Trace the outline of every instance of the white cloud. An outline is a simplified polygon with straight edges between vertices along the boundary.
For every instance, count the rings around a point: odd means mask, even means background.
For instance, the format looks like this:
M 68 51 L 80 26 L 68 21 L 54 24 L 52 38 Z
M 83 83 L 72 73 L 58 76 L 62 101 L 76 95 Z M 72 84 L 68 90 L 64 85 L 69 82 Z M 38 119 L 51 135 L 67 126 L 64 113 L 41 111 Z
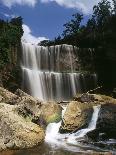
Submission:
M 21 5 L 26 5 L 34 7 L 37 1 L 38 0 L 1 0 L 2 3 L 6 6 L 10 8 L 14 5 L 18 4 Z
M 8 7 L 10 8 L 14 5 L 18 4 L 21 5 L 25 5 L 33 7 L 37 4 L 37 2 L 41 1 L 39 2 L 44 3 L 56 2 L 58 5 L 63 6 L 67 8 L 73 8 L 81 10 L 84 14 L 88 14 L 92 12 L 92 9 L 94 5 L 98 4 L 98 2 L 102 1 L 100 0 L 1 0 L 2 4 L 3 4 Z M 109 0 L 110 2 L 113 0 Z
M 29 28 L 30 27 L 25 24 L 23 24 L 23 28 L 24 32 L 22 39 L 22 41 L 28 42 L 34 44 L 38 44 L 40 41 L 45 40 L 49 40 L 45 37 L 36 37 L 33 35 L 32 34 L 31 29 Z
M 56 2 L 58 5 L 63 6 L 69 8 L 75 8 L 81 10 L 84 14 L 88 14 L 91 13 L 94 5 L 98 4 L 98 2 L 102 1 L 100 0 L 41 0 L 41 2 L 46 3 L 52 2 Z M 111 1 L 113 0 L 108 0 Z
M 19 16 L 13 14 L 1 13 L 7 18 L 14 18 Z

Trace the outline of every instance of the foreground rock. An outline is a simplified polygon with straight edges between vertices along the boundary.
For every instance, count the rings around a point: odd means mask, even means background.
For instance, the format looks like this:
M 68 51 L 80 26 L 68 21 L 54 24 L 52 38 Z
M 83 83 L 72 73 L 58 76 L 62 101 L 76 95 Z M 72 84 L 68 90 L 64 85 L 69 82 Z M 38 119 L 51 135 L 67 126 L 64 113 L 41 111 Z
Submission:
M 60 133 L 68 132 L 72 132 L 73 130 L 73 132 L 82 128 L 86 128 L 91 118 L 93 110 L 92 106 L 88 104 L 82 104 L 81 102 L 75 101 L 71 101 L 73 102 L 70 102 L 68 106 L 64 115 L 64 116 L 61 127 L 60 128 Z
M 61 120 L 61 116 L 62 110 L 61 106 L 59 105 L 55 102 L 44 102 L 41 107 L 41 114 L 40 115 L 41 117 L 46 123 L 47 124 L 55 122 L 57 123 L 58 122 Z
M 10 149 L 23 148 L 27 148 L 32 147 L 36 145 L 37 145 L 43 141 L 45 136 L 44 132 L 42 128 L 35 124 L 30 121 L 29 121 L 18 115 L 17 111 L 15 110 L 15 106 L 6 104 L 4 103 L 0 103 L 0 150 Z
M 18 89 L 15 94 L 19 96 L 21 101 L 17 102 L 17 109 L 18 113 L 25 117 L 27 117 L 28 116 L 34 123 L 42 125 L 42 127 L 46 127 L 47 125 L 48 124 L 54 122 L 58 122 L 62 119 L 61 118 L 62 109 L 60 105 L 58 105 L 58 103 L 53 101 L 49 102 L 43 102 L 37 99 L 36 99 L 22 91 L 23 90 Z
M 47 124 L 53 122 L 57 122 L 61 120 L 61 113 L 62 109 L 60 105 L 59 105 L 55 102 L 49 102 L 45 103 L 37 99 L 36 99 L 22 91 L 18 89 L 15 94 L 12 93 L 5 89 L 1 87 L 0 88 L 0 150 L 12 149 L 17 148 L 29 148 L 39 144 L 39 143 L 43 141 L 45 137 L 44 130 L 42 127 L 46 128 Z
M 111 139 L 116 139 L 116 104 L 111 104 L 107 103 L 109 104 L 101 105 L 101 107 L 98 118 L 96 126 L 96 129 L 88 133 L 88 137 L 92 139 L 90 140 L 97 141 L 101 141 Z
M 80 129 L 85 128 L 88 126 L 91 119 L 93 108 L 93 106 L 101 105 L 101 108 L 97 124 L 97 127 L 99 130 L 98 134 L 100 131 L 103 132 L 107 131 L 106 135 L 111 138 L 111 134 L 115 139 L 116 133 L 116 99 L 113 98 L 108 96 L 103 95 L 89 94 L 84 94 L 76 97 L 75 97 L 74 101 L 73 101 L 69 103 L 65 113 L 64 116 L 60 129 L 60 132 L 75 132 Z M 92 136 L 94 137 L 93 134 Z M 111 133 L 109 132 L 113 132 Z
M 5 89 L 2 87 L 0 87 L 0 102 L 4 102 L 7 103 L 12 104 L 16 103 L 16 101 L 18 98 L 18 96 Z

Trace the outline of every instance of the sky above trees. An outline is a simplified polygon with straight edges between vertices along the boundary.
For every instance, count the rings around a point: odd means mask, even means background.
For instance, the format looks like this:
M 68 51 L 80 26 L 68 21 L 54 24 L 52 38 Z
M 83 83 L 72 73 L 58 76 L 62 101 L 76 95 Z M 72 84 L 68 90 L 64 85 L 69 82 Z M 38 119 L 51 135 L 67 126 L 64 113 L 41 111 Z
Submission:
M 49 39 L 53 39 L 63 32 L 63 24 L 64 24 L 71 19 L 72 14 L 76 13 L 77 12 L 82 12 L 84 15 L 84 21 L 82 22 L 86 23 L 87 19 L 91 16 L 92 11 L 92 7 L 100 1 L 101 0 L 0 0 L 0 18 L 7 20 L 17 16 L 22 16 L 24 22 L 23 26 L 24 32 L 23 40 L 26 40 L 32 43 L 37 43 L 42 40 Z

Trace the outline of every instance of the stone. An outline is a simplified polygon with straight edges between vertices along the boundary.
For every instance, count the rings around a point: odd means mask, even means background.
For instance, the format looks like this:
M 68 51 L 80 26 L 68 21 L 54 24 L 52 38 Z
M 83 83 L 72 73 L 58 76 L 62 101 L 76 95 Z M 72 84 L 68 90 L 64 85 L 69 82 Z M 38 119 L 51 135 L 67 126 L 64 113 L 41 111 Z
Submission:
M 79 129 L 87 127 L 88 124 L 91 118 L 93 109 L 91 105 L 84 103 L 86 104 L 77 101 L 73 101 L 69 103 L 67 107 L 66 111 L 64 115 L 60 129 L 60 133 L 68 132 L 72 132 L 76 130 L 80 130 Z
M 108 103 L 104 105 L 101 105 L 101 107 L 98 118 L 96 126 L 96 129 L 92 131 L 87 134 L 90 139 L 94 141 L 99 141 L 111 139 L 116 139 L 116 105 L 114 104 L 110 104 Z
M 33 123 L 29 120 L 25 119 L 17 113 L 16 106 L 3 103 L 0 103 L 0 138 L 3 142 L 0 146 L 0 148 L 4 147 L 12 149 L 21 148 L 19 149 L 25 148 L 29 148 L 38 145 L 40 143 L 42 143 L 45 137 L 45 135 L 44 131 L 40 126 Z
M 41 115 L 40 115 L 46 123 L 47 124 L 54 122 L 59 122 L 61 120 L 61 116 L 62 110 L 61 106 L 56 102 L 50 101 L 52 102 L 44 102 L 41 107 Z
M 0 98 L 2 98 L 0 102 L 4 102 L 10 104 L 15 104 L 18 97 L 18 96 L 5 89 L 2 87 L 0 87 Z
M 116 104 L 116 99 L 113 98 L 105 95 L 95 94 L 91 94 L 87 93 L 85 94 L 81 94 L 77 95 L 74 99 L 74 101 L 70 102 L 67 107 L 66 111 L 64 115 L 60 129 L 61 134 L 62 133 L 67 132 L 75 132 L 79 130 L 80 129 L 85 128 L 87 127 L 92 115 L 93 107 L 94 106 L 100 105 L 104 107 L 105 106 L 108 104 L 114 106 L 115 108 Z M 114 111 L 112 107 L 111 109 L 113 110 L 108 109 L 112 112 Z M 103 120 L 102 125 L 104 121 L 105 123 L 105 120 Z M 113 116 L 112 119 L 114 119 Z M 110 115 L 111 117 L 111 112 Z M 114 116 L 115 118 L 115 113 Z M 109 107 L 111 107 L 110 105 Z M 110 126 L 110 123 L 109 124 Z

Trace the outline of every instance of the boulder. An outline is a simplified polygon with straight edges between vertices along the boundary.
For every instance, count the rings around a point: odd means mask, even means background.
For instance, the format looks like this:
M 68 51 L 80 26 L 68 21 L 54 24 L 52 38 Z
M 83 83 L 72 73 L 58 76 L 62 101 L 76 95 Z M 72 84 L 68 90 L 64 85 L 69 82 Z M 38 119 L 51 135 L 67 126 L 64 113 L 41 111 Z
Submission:
M 14 105 L 17 105 L 16 110 L 18 113 L 20 115 L 25 118 L 30 120 L 31 121 L 35 123 L 37 123 L 36 119 L 38 119 L 40 115 L 41 111 L 41 103 L 42 105 L 41 101 L 33 97 L 19 89 L 17 89 L 15 93 L 16 96 L 17 94 L 18 98 L 16 101 L 16 104 Z
M 76 96 L 75 95 L 74 101 L 78 101 L 82 103 L 88 103 L 92 105 L 100 105 L 108 103 L 116 104 L 116 99 L 113 98 L 109 96 L 98 94 L 92 94 L 86 93 L 84 94 L 80 94 Z
M 94 141 L 99 141 L 111 139 L 116 139 L 116 104 L 110 104 L 108 103 L 104 105 L 101 105 L 101 107 L 98 118 L 96 126 L 96 129 L 95 130 L 90 132 L 87 134 L 90 139 Z
M 60 105 L 56 102 L 51 101 L 47 102 L 43 102 L 35 98 L 34 98 L 26 93 L 19 89 L 14 93 L 20 97 L 20 100 L 18 104 L 17 102 L 17 109 L 18 113 L 25 117 L 27 117 L 31 119 L 34 123 L 42 125 L 42 127 L 46 127 L 48 123 L 55 122 L 57 122 L 61 120 L 61 115 L 62 109 Z
M 12 149 L 21 148 L 29 148 L 39 144 L 40 143 L 44 140 L 45 135 L 43 129 L 39 126 L 26 119 L 19 115 L 18 114 L 15 108 L 16 108 L 16 106 L 3 103 L 0 103 L 0 150 Z
M 93 108 L 92 107 L 90 104 L 82 103 L 77 101 L 73 101 L 69 103 L 63 118 L 62 123 L 60 129 L 60 133 L 69 132 L 73 132 L 79 130 L 79 129 L 87 127 L 92 115 Z
M 57 102 L 50 101 L 52 102 L 43 102 L 42 106 L 41 107 L 41 117 L 46 123 L 47 124 L 54 122 L 56 122 L 56 123 L 60 121 L 61 120 L 62 108 Z
M 62 133 L 67 132 L 75 132 L 80 129 L 85 128 L 87 127 L 92 115 L 93 107 L 93 106 L 102 105 L 102 107 L 104 107 L 108 104 L 109 105 L 116 106 L 116 99 L 113 98 L 105 95 L 96 94 L 92 94 L 86 93 L 85 94 L 81 94 L 76 96 L 73 101 L 68 104 L 66 111 L 64 115 L 60 129 L 61 134 Z M 111 111 L 114 109 L 112 108 L 110 109 L 113 109 L 109 111 Z M 102 121 L 105 123 L 105 120 Z M 115 115 L 114 116 L 115 118 Z
M 31 96 L 19 89 L 16 90 L 15 94 L 12 93 L 5 89 L 1 87 L 0 88 L 0 102 L 4 102 L 8 104 L 15 105 L 16 105 L 16 107 L 15 109 L 19 115 L 37 124 L 39 124 L 43 126 L 41 127 L 46 127 L 47 124 L 51 122 L 57 122 L 61 120 L 61 113 L 62 109 L 60 105 L 59 106 L 57 102 L 43 102 L 40 100 Z

